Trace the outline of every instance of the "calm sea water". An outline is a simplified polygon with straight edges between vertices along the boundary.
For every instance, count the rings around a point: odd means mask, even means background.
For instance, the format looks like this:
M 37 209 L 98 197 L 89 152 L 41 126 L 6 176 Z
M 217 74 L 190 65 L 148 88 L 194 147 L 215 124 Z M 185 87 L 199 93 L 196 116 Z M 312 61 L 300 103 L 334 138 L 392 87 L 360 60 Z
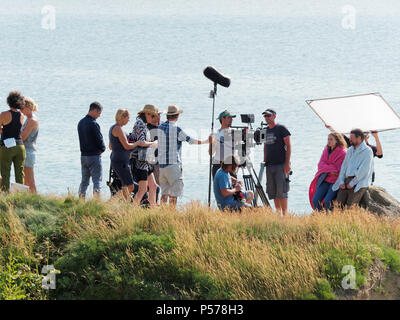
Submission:
M 290 210 L 300 214 L 309 213 L 308 188 L 327 138 L 328 130 L 305 103 L 306 99 L 374 92 L 380 92 L 396 111 L 400 112 L 400 48 L 399 41 L 400 21 L 397 17 L 359 16 L 355 30 L 342 29 L 340 9 L 337 16 L 285 17 L 248 16 L 200 14 L 195 16 L 175 15 L 135 15 L 57 14 L 56 30 L 41 29 L 41 14 L 0 15 L 0 104 L 2 111 L 7 109 L 5 100 L 10 89 L 20 89 L 24 95 L 33 97 L 39 105 L 40 128 L 37 161 L 35 172 L 39 193 L 67 194 L 68 190 L 77 194 L 80 181 L 80 154 L 76 124 L 86 113 L 90 103 L 96 99 L 104 105 L 104 112 L 98 121 L 108 145 L 108 129 L 113 123 L 116 110 L 125 106 L 134 116 L 146 102 L 164 109 L 173 102 L 185 109 L 178 124 L 197 138 L 205 138 L 211 127 L 212 100 L 207 97 L 213 84 L 203 76 L 202 71 L 206 65 L 213 65 L 231 77 L 232 83 L 229 88 L 219 88 L 216 104 L 216 114 L 227 108 L 236 113 L 255 113 L 257 127 L 261 121 L 261 112 L 270 106 L 278 111 L 278 122 L 286 125 L 292 134 L 292 166 L 293 172 L 289 203 Z M 185 189 L 183 203 L 194 199 L 207 202 L 208 176 L 207 146 L 184 145 L 183 152 Z M 375 161 L 376 185 L 383 186 L 396 197 L 400 198 L 398 183 L 400 176 L 400 140 L 398 131 L 389 131 L 380 134 L 384 150 L 384 159 Z M 103 197 L 110 197 L 107 185 L 110 151 L 103 154 Z M 262 145 L 252 151 L 257 172 L 262 158 Z M 132 120 L 125 129 L 129 132 L 133 124 Z M 240 125 L 240 120 L 236 118 L 233 125 Z

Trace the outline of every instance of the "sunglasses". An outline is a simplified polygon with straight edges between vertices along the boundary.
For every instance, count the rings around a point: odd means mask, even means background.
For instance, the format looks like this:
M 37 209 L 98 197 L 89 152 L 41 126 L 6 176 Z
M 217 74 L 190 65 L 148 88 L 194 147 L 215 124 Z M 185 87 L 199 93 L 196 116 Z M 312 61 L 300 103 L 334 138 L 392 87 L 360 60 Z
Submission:
M 157 116 L 153 114 L 148 113 L 146 114 L 151 117 L 151 119 L 159 118 Z
M 266 114 L 263 116 L 267 118 L 272 117 L 272 114 Z

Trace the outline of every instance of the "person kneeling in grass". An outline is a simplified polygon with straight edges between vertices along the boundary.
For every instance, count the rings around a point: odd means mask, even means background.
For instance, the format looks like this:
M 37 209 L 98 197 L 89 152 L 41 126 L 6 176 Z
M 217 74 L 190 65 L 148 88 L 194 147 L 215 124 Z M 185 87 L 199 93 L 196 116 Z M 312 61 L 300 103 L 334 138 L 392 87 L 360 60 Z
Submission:
M 239 211 L 243 208 L 251 207 L 251 204 L 250 204 L 254 197 L 254 193 L 252 191 L 248 191 L 242 192 L 242 182 L 237 181 L 235 187 L 232 187 L 231 177 L 229 173 L 234 173 L 238 170 L 239 162 L 237 156 L 233 155 L 234 156 L 229 156 L 224 159 L 221 165 L 221 167 L 217 172 L 213 181 L 214 187 L 214 192 L 217 203 L 219 209 L 223 210 L 227 208 L 232 211 Z M 245 201 L 236 200 L 234 196 L 241 192 Z

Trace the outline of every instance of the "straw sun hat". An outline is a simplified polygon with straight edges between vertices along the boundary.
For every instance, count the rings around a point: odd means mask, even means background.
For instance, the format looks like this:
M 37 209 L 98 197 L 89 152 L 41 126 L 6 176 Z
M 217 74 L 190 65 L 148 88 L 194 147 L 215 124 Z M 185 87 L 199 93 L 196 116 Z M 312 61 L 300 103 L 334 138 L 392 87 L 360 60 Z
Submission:
M 175 115 L 183 113 L 183 110 L 179 109 L 179 107 L 175 105 L 172 105 L 168 106 L 167 116 L 170 115 Z
M 147 104 L 149 105 L 145 105 L 142 110 L 138 112 L 138 114 L 147 113 L 159 116 L 164 113 L 165 113 L 164 111 L 160 111 L 156 106 Z

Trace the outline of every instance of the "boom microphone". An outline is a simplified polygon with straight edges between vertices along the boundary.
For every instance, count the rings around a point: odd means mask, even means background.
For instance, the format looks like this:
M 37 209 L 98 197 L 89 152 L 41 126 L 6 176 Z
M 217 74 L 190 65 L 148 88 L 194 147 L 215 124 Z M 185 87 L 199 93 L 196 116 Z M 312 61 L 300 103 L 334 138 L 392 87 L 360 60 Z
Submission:
M 224 87 L 229 87 L 230 85 L 230 78 L 222 74 L 213 67 L 211 66 L 209 66 L 204 69 L 203 74 L 210 80 Z

